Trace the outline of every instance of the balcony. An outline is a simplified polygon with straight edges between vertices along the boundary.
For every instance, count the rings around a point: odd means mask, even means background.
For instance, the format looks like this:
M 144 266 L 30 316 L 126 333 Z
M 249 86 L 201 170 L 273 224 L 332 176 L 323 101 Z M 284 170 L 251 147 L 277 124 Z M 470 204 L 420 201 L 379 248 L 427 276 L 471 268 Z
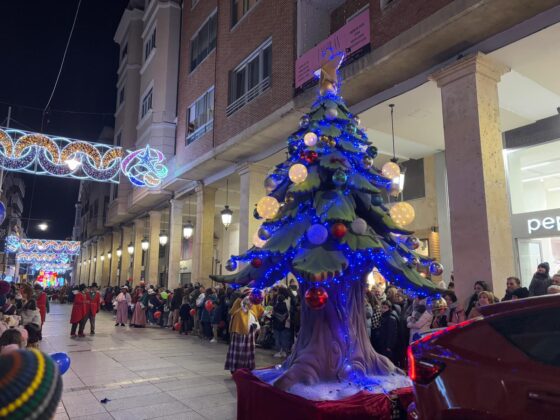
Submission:
M 249 90 L 243 95 L 227 106 L 226 111 L 226 116 L 230 116 L 237 111 L 243 107 L 254 99 L 262 94 L 266 90 L 271 86 L 270 76 L 265 78 L 258 84 Z

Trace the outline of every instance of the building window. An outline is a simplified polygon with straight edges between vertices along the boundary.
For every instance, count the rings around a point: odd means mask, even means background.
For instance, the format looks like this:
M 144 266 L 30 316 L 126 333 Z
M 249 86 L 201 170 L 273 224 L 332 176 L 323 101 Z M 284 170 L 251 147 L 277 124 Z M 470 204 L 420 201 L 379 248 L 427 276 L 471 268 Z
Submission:
M 124 45 L 121 50 L 121 60 L 124 60 L 126 58 L 128 51 L 128 43 L 124 44 Z
M 214 87 L 213 87 L 194 102 L 187 110 L 187 127 L 186 144 L 189 144 L 194 141 L 213 128 L 214 96 Z
M 231 27 L 235 26 L 239 21 L 259 0 L 231 0 Z
M 217 14 L 215 11 L 196 33 L 191 40 L 191 72 L 216 48 L 217 26 Z
M 272 57 L 271 56 L 271 38 L 264 43 L 234 70 L 230 72 L 229 79 L 229 104 L 225 111 L 228 116 L 232 114 L 265 91 L 270 85 Z
M 142 100 L 141 113 L 141 118 L 144 118 L 147 113 L 152 109 L 152 100 L 153 88 L 149 88 L 151 89 L 147 93 Z
M 123 86 L 119 91 L 119 98 L 118 105 L 120 105 L 124 102 L 125 96 L 125 87 Z
M 154 28 L 151 34 L 148 38 L 145 44 L 145 55 L 144 60 L 146 61 L 150 55 L 153 49 L 155 49 L 156 45 L 156 28 Z

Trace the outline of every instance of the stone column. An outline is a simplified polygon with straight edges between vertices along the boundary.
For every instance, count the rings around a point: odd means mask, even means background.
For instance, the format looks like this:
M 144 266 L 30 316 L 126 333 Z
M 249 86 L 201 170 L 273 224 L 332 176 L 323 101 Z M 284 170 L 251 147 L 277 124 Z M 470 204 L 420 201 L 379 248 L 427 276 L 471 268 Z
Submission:
M 94 242 L 90 244 L 89 261 L 90 259 L 89 272 L 89 273 L 87 285 L 89 285 L 95 281 L 96 261 L 96 252 L 97 244 L 94 240 Z
M 168 244 L 169 248 L 168 271 L 168 288 L 173 289 L 179 286 L 180 282 L 180 263 L 182 240 L 182 221 L 183 201 L 172 199 L 170 202 L 169 238 Z
M 214 220 L 216 212 L 215 207 L 215 199 L 216 189 L 200 185 L 195 189 L 196 199 L 196 223 L 194 237 L 192 264 L 192 283 L 199 282 L 204 285 L 210 285 L 210 280 L 208 276 L 212 274 L 213 256 L 214 230 Z
M 447 176 L 447 171 L 445 163 L 445 152 L 440 152 L 435 155 L 435 179 L 436 189 L 437 211 L 440 251 L 440 261 L 444 268 L 444 278 L 447 284 L 453 271 L 452 245 L 451 240 L 449 205 L 449 198 Z
M 118 281 L 117 276 L 117 272 L 119 259 L 116 252 L 120 245 L 120 239 L 121 235 L 120 231 L 113 230 L 112 235 L 112 246 L 110 250 L 111 254 L 111 257 L 109 261 L 109 277 L 108 281 L 109 281 L 108 285 L 112 286 L 117 285 Z
M 108 254 L 112 249 L 112 233 L 110 232 L 104 235 L 104 243 L 103 254 L 104 258 L 103 265 L 103 271 L 102 269 L 103 274 L 101 278 L 102 284 L 104 287 L 109 285 L 109 279 L 111 267 L 111 259 L 108 258 Z
M 159 253 L 160 246 L 159 241 L 159 237 L 161 226 L 161 211 L 149 211 L 149 223 L 150 227 L 149 234 L 149 244 L 150 242 L 147 258 L 147 263 L 146 282 L 155 286 L 159 283 L 158 275 Z
M 240 199 L 239 222 L 239 254 L 243 253 L 253 246 L 253 236 L 262 223 L 253 217 L 253 210 L 259 199 L 266 195 L 264 184 L 268 168 L 257 164 L 244 163 L 238 169 L 238 173 L 240 177 Z
M 134 244 L 133 267 L 133 272 L 132 276 L 133 280 L 133 285 L 139 284 L 141 280 L 142 268 L 142 258 L 143 250 L 142 252 L 141 242 L 144 236 L 146 219 L 142 218 L 142 219 L 135 219 L 134 236 L 133 242 Z
M 441 91 L 448 179 L 451 237 L 453 245 L 453 263 L 455 279 L 455 288 L 461 300 L 466 298 L 472 291 L 474 281 L 481 279 L 487 281 L 492 289 L 500 296 L 504 293 L 506 277 L 515 274 L 509 206 L 503 158 L 502 136 L 500 129 L 500 115 L 497 85 L 502 75 L 510 69 L 498 63 L 481 53 L 477 53 L 462 59 L 436 72 L 431 79 L 436 81 Z
M 128 245 L 131 241 L 132 227 L 130 226 L 122 226 L 122 255 L 121 260 L 120 281 L 120 285 L 124 285 L 129 277 L 129 268 L 131 259 L 127 249 Z
M 94 280 L 97 284 L 99 288 L 100 287 L 102 283 L 103 273 L 103 262 L 101 258 L 103 254 L 104 246 L 104 238 L 100 237 L 97 242 L 96 252 L 97 262 L 96 260 L 95 276 Z

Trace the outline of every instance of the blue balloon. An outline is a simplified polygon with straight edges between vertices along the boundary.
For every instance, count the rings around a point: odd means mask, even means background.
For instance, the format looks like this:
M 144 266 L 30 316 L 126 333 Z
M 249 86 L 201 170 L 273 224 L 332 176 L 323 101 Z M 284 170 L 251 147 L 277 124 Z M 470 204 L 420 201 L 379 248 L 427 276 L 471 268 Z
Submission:
M 6 217 L 6 209 L 5 205 L 1 200 L 0 203 L 0 225 L 3 223 Z
M 57 364 L 59 368 L 60 374 L 63 375 L 70 367 L 71 361 L 69 357 L 66 353 L 60 352 L 59 353 L 55 353 L 50 355 L 50 356 Z

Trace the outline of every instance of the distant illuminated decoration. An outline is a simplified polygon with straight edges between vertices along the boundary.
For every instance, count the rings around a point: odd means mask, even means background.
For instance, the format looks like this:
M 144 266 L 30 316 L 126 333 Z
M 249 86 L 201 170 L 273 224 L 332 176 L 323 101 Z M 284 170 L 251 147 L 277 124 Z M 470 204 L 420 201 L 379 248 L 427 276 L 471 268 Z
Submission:
M 120 147 L 105 144 L 93 143 L 56 136 L 28 132 L 16 129 L 0 128 L 0 168 L 10 171 L 16 171 L 42 175 L 106 182 L 118 183 L 121 170 L 130 180 L 135 185 L 141 187 L 156 187 L 160 185 L 161 181 L 167 174 L 168 170 L 162 163 L 165 159 L 163 153 L 148 146 L 144 149 L 130 152 Z
M 6 239 L 6 248 L 7 252 L 16 254 L 16 259 L 19 263 L 26 264 L 32 264 L 35 269 L 45 269 L 56 272 L 65 272 L 71 268 L 70 263 L 73 258 L 80 254 L 80 241 L 74 241 L 45 240 L 39 239 L 21 239 L 16 235 L 9 235 Z

